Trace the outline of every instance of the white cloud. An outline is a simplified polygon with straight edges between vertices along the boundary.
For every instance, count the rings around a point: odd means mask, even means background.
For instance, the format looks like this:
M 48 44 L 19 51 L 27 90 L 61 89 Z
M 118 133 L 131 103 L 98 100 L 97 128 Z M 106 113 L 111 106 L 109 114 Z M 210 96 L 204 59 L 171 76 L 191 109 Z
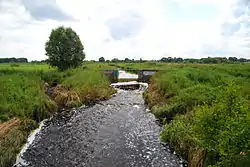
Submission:
M 87 59 L 97 59 L 103 55 L 106 59 L 111 59 L 116 57 L 124 59 L 125 57 L 137 59 L 141 58 L 148 59 L 158 59 L 164 56 L 200 57 L 211 56 L 242 56 L 250 58 L 249 54 L 248 46 L 250 42 L 250 15 L 246 8 L 247 4 L 243 3 L 230 6 L 235 1 L 195 0 L 168 0 L 183 6 L 202 5 L 206 4 L 213 5 L 218 11 L 216 17 L 206 20 L 189 20 L 175 21 L 174 16 L 169 16 L 166 12 L 165 0 L 157 0 L 153 1 L 149 0 L 128 0 L 124 1 L 118 0 L 94 0 L 90 1 L 84 0 L 74 0 L 40 1 L 39 5 L 32 0 L 4 0 L 0 2 L 0 57 L 26 57 L 30 60 L 38 60 L 45 59 L 44 50 L 44 45 L 52 28 L 60 25 L 71 26 L 80 36 L 85 47 Z M 49 6 L 49 14 L 44 11 L 40 14 L 37 9 L 45 6 Z M 26 1 L 26 5 L 22 2 Z

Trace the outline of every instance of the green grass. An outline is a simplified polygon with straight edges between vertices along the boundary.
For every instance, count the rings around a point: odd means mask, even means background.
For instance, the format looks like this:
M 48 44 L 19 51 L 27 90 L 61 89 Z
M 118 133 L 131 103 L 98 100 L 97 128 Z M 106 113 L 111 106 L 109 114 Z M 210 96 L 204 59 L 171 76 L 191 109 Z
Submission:
M 71 69 L 66 71 L 60 72 L 54 69 L 50 69 L 48 65 L 44 64 L 39 64 L 37 65 L 29 63 L 23 63 L 16 67 L 8 67 L 12 64 L 0 64 L 0 77 L 1 83 L 0 92 L 1 90 L 0 99 L 0 121 L 6 121 L 14 117 L 23 117 L 32 119 L 34 109 L 38 110 L 41 115 L 41 119 L 48 116 L 55 107 L 56 99 L 51 99 L 45 94 L 44 83 L 52 84 L 55 80 L 64 90 L 64 94 L 67 90 L 68 94 L 74 93 L 80 98 L 80 102 L 77 98 L 76 102 L 71 99 L 71 103 L 77 103 L 77 106 L 94 101 L 109 97 L 114 92 L 112 88 L 109 87 L 110 83 L 107 77 L 100 72 L 101 69 L 110 69 L 115 68 L 105 63 L 84 63 L 83 66 L 76 69 Z M 66 104 L 68 100 L 61 102 L 60 100 L 60 104 L 65 103 L 63 106 L 71 106 Z
M 165 64 L 165 67 L 160 67 L 160 72 L 151 79 L 151 83 L 148 90 L 144 95 L 147 101 L 152 108 L 152 112 L 167 126 L 161 134 L 161 139 L 166 142 L 169 142 L 174 149 L 188 160 L 190 164 L 195 164 L 195 158 L 204 148 L 207 152 L 206 165 L 217 165 L 221 164 L 225 166 L 240 166 L 250 162 L 249 158 L 250 134 L 248 133 L 250 128 L 249 119 L 250 109 L 249 111 L 250 101 L 250 64 L 243 65 L 239 64 L 235 65 L 223 65 L 169 64 Z M 221 160 L 217 162 L 212 161 L 218 154 Z M 246 153 L 244 157 L 239 156 L 240 152 Z M 233 98 L 238 100 L 229 101 Z M 137 64 L 133 67 L 139 68 Z M 232 144 L 229 148 L 230 142 Z M 226 127 L 230 127 L 228 130 Z M 238 159 L 244 159 L 241 161 Z
M 58 93 L 55 98 L 55 101 L 61 104 L 65 107 L 76 107 L 80 105 L 87 104 L 91 104 L 96 101 L 105 99 L 111 96 L 115 91 L 114 89 L 110 87 L 110 82 L 107 77 L 98 70 L 94 70 L 88 69 L 82 71 L 81 69 L 77 69 L 74 74 L 74 75 L 68 77 L 63 80 L 61 84 L 61 90 L 65 90 Z M 62 93 L 68 95 L 66 96 L 62 96 Z M 67 90 L 71 90 L 72 91 L 67 91 Z M 72 100 L 72 99 L 76 99 L 77 100 Z
M 47 71 L 56 70 L 56 69 L 51 67 L 47 64 L 43 64 L 29 63 L 4 63 L 0 64 L 0 70 L 9 70 L 26 71 Z
M 41 114 L 41 119 L 42 119 L 51 112 L 47 111 L 53 111 L 55 104 L 45 95 L 45 91 L 42 84 L 43 82 L 39 76 L 35 76 L 15 73 L 17 74 L 12 74 L 6 75 L 0 74 L 1 85 L 0 90 L 1 94 L 0 95 L 0 100 L 1 104 L 0 111 L 0 121 L 6 121 L 14 117 L 18 117 L 33 118 L 33 112 L 36 108 Z
M 162 141 L 169 142 L 176 152 L 184 157 L 192 164 L 196 164 L 193 157 L 198 157 L 200 150 L 205 149 L 207 153 L 206 159 L 206 165 L 243 166 L 249 162 L 249 151 L 250 113 L 249 109 L 250 105 L 250 64 L 218 64 L 214 65 L 192 64 L 176 64 L 151 62 L 143 63 L 100 63 L 84 62 L 82 66 L 77 69 L 72 69 L 62 72 L 58 72 L 55 68 L 51 68 L 45 64 L 33 64 L 29 63 L 15 64 L 0 64 L 0 77 L 1 83 L 0 106 L 0 119 L 2 122 L 17 117 L 27 120 L 33 119 L 33 112 L 35 108 L 39 111 L 40 119 L 43 119 L 51 115 L 57 107 L 69 108 L 79 106 L 85 104 L 89 105 L 96 101 L 108 98 L 114 91 L 110 86 L 108 78 L 101 73 L 100 70 L 121 68 L 129 71 L 135 73 L 140 69 L 154 69 L 159 71 L 151 80 L 148 91 L 144 93 L 146 101 L 152 109 L 152 111 L 156 116 L 165 126 L 161 136 Z M 4 150 L 0 155 L 0 163 L 6 165 L 11 164 L 15 158 L 16 154 L 24 142 L 31 129 L 27 129 L 28 125 L 24 124 L 24 128 L 18 127 L 0 140 L 0 150 Z M 44 83 L 52 84 L 55 80 L 58 84 L 52 97 L 50 98 L 45 94 Z M 219 155 L 221 162 L 214 162 L 215 155 Z M 239 152 L 245 152 L 244 156 L 239 154 Z M 11 144 L 14 140 L 17 144 Z
M 42 64 L 22 63 L 20 64 L 0 64 L 0 79 L 1 83 L 0 92 L 0 125 L 8 126 L 8 123 L 17 118 L 24 122 L 32 122 L 34 119 L 37 123 L 42 120 L 51 116 L 56 111 L 60 112 L 60 108 L 69 108 L 92 104 L 97 101 L 109 98 L 115 91 L 114 89 L 110 87 L 110 82 L 107 77 L 102 74 L 99 70 L 106 69 L 113 69 L 115 68 L 106 63 L 83 63 L 83 66 L 76 69 L 71 69 L 66 71 L 60 72 L 54 68 L 50 68 L 47 64 Z M 25 143 L 29 133 L 36 127 L 25 123 L 23 124 L 9 127 L 6 133 L 0 133 L 0 166 L 11 166 L 15 160 L 17 154 L 20 150 L 21 146 Z M 58 85 L 55 90 L 51 98 L 47 96 L 46 92 L 45 83 L 51 84 L 56 81 Z

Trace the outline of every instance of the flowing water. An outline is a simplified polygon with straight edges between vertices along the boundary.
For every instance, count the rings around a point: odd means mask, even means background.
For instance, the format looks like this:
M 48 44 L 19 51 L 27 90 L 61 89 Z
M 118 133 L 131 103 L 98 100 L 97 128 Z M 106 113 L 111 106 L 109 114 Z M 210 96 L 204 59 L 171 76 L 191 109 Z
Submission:
M 16 166 L 26 166 L 43 167 L 47 166 L 60 167 L 72 167 L 76 166 L 97 167 L 145 167 L 149 166 L 156 167 L 178 167 L 182 166 L 181 161 L 177 156 L 171 153 L 168 147 L 162 145 L 159 141 L 159 134 L 162 129 L 156 122 L 155 118 L 145 106 L 142 94 L 145 88 L 145 84 L 140 89 L 131 91 L 120 90 L 109 100 L 100 102 L 90 107 L 84 107 L 73 110 L 66 115 L 58 117 L 53 117 L 52 119 L 45 121 L 40 131 L 36 135 L 33 141 L 19 156 Z
M 134 74 L 128 73 L 122 70 L 120 70 L 119 73 L 119 79 L 136 79 L 134 80 L 138 79 L 138 75 Z

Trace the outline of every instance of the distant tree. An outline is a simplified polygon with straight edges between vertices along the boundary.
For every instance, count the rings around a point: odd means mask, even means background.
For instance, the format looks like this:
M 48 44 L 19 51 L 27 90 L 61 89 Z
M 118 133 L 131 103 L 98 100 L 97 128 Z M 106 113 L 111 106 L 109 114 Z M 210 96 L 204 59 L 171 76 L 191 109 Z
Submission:
M 243 58 L 238 59 L 239 62 L 247 62 L 247 59 Z
M 163 57 L 163 59 L 162 57 L 160 61 L 163 62 L 167 62 L 168 59 L 165 57 Z
M 208 64 L 216 64 L 217 62 L 217 60 L 213 58 L 207 57 L 209 58 L 204 58 L 200 59 L 201 63 Z
M 114 64 L 115 63 L 119 62 L 119 59 L 115 58 L 111 60 Z
M 232 62 L 236 62 L 238 59 L 235 57 L 229 57 L 229 59 L 228 60 Z
M 79 37 L 75 31 L 71 28 L 66 28 L 62 26 L 55 29 L 53 29 L 49 37 L 49 40 L 46 42 L 45 47 L 46 54 L 48 57 L 48 63 L 52 66 L 58 67 L 59 70 L 65 70 L 73 67 L 74 68 L 81 65 L 81 64 L 85 57 L 84 51 L 84 48 Z
M 201 61 L 198 59 L 188 58 L 190 59 L 184 59 L 184 62 L 187 63 L 199 63 Z
M 177 58 L 176 57 L 175 62 L 183 62 L 183 59 L 181 58 Z
M 131 62 L 132 61 L 128 58 L 124 58 L 126 59 L 123 61 L 127 62 Z
M 105 62 L 105 58 L 104 57 L 100 57 L 99 60 L 99 62 Z
M 16 58 L 12 57 L 14 58 L 0 58 L 0 63 L 27 63 L 28 62 L 27 58 Z
M 172 57 L 168 57 L 167 60 L 167 62 L 173 62 L 174 59 Z

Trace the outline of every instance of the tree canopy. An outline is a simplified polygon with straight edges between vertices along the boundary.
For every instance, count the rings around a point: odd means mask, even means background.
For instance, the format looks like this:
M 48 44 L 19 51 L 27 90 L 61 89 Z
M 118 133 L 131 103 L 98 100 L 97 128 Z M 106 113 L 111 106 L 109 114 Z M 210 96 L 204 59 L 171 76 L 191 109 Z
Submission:
M 105 62 L 105 58 L 104 57 L 100 57 L 99 60 L 99 62 Z
M 81 64 L 85 57 L 84 51 L 84 48 L 79 37 L 75 31 L 71 28 L 66 28 L 62 26 L 55 29 L 53 29 L 49 37 L 49 40 L 46 42 L 45 47 L 46 54 L 48 57 L 48 63 L 52 66 L 58 67 L 59 70 L 65 70 L 70 68 L 74 68 L 81 65 Z

